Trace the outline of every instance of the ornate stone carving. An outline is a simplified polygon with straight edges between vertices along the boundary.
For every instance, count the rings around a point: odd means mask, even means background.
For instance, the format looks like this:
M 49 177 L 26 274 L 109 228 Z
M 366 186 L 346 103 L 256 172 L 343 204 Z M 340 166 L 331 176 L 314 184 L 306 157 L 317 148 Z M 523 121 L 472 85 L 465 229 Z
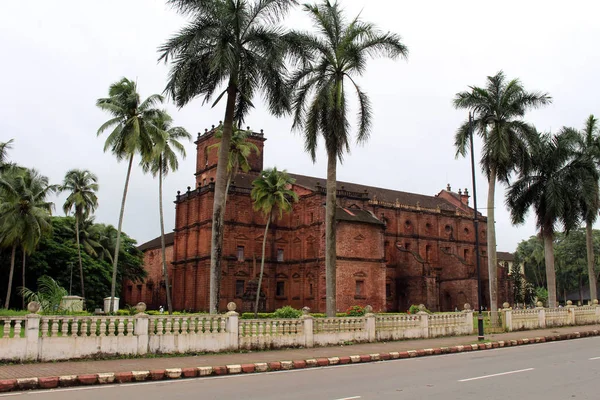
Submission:
M 28 311 L 32 314 L 37 314 L 41 307 L 41 304 L 38 302 L 34 301 L 30 302 L 29 302 L 27 307 Z
M 227 305 L 228 312 L 229 311 L 234 311 L 236 310 L 237 306 L 235 302 L 229 302 Z
M 147 307 L 145 303 L 143 302 L 138 302 L 135 308 L 136 308 L 137 312 L 142 313 L 144 313 L 146 311 Z

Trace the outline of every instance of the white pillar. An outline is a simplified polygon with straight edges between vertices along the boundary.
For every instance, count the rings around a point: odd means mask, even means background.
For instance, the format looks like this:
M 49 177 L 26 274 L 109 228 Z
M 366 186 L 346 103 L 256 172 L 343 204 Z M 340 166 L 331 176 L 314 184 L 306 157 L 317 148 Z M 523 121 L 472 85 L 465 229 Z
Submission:
M 508 331 L 512 331 L 513 330 L 512 323 L 512 309 L 508 308 L 506 308 L 502 310 L 502 311 L 504 315 L 503 322 L 503 328 Z
M 149 347 L 149 319 L 147 314 L 140 312 L 134 316 L 135 323 L 134 328 L 134 335 L 137 339 L 137 354 L 142 355 L 147 354 Z
M 546 316 L 545 309 L 542 307 L 536 307 L 536 309 L 538 312 L 538 324 L 539 328 L 546 328 Z
M 26 330 L 25 334 L 26 340 L 26 349 L 25 360 L 39 360 L 39 350 L 40 340 L 39 336 L 40 324 L 40 315 L 36 314 L 28 314 L 26 317 Z
M 420 322 L 421 332 L 421 337 L 424 338 L 428 338 L 429 336 L 429 329 L 428 325 L 429 315 L 426 311 L 420 311 L 416 314 L 419 315 L 421 320 Z
M 228 348 L 232 350 L 239 350 L 239 314 L 235 310 L 237 307 L 236 303 L 230 302 L 227 306 L 228 310 L 230 310 L 226 313 L 227 319 L 226 324 L 226 328 L 228 335 Z

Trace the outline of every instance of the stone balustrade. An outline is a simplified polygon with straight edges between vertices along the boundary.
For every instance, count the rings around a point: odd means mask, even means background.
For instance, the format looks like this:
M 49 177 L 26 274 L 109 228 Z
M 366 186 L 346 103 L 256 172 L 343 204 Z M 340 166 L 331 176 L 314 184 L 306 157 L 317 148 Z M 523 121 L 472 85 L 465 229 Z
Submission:
M 596 324 L 600 323 L 600 308 L 596 299 L 593 305 L 578 307 L 574 306 L 571 301 L 567 301 L 567 306 L 558 308 L 542 308 L 540 302 L 535 309 L 513 310 L 505 303 L 502 312 L 503 327 L 508 331 L 513 331 L 544 328 L 557 327 L 572 325 L 579 325 Z
M 227 351 L 334 345 L 350 342 L 357 343 L 474 334 L 473 312 L 467 304 L 464 312 L 429 314 L 423 311 L 412 315 L 375 315 L 367 305 L 367 314 L 361 317 L 313 318 L 305 307 L 302 317 L 297 319 L 255 319 L 241 320 L 235 310 L 235 303 L 229 303 L 229 312 L 223 315 L 150 316 L 144 313 L 145 306 L 138 305 L 138 313 L 134 316 L 42 316 L 33 311 L 25 317 L 0 318 L 0 361 L 38 360 L 43 361 L 73 359 L 106 355 L 143 355 L 149 353 L 178 353 Z M 564 308 L 523 310 L 504 309 L 502 313 L 504 328 L 509 331 L 580 324 L 591 324 L 600 323 L 600 307 L 594 306 L 576 307 L 570 305 Z

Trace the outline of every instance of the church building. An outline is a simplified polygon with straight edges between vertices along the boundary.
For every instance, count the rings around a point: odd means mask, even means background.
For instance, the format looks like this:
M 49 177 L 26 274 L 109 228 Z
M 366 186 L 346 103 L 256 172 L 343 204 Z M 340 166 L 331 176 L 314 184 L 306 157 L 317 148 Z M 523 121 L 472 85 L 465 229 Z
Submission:
M 474 232 L 473 211 L 470 207 L 468 189 L 452 191 L 450 186 L 433 196 L 417 194 L 347 182 L 337 182 L 337 306 L 340 313 L 354 305 L 371 305 L 375 311 L 404 312 L 413 304 L 424 304 L 432 311 L 452 311 L 468 303 L 477 308 L 477 279 L 475 245 L 475 234 L 479 235 L 483 301 L 484 307 L 489 305 L 486 245 L 486 218 L 480 215 L 479 232 Z M 292 188 L 300 197 L 292 212 L 271 223 L 267 239 L 265 271 L 261 292 L 260 308 L 267 312 L 286 305 L 301 308 L 307 305 L 314 312 L 325 312 L 325 221 L 326 179 L 289 173 L 295 180 Z M 174 233 L 167 235 L 167 250 L 174 309 L 179 310 L 208 311 L 211 232 L 211 223 L 218 152 L 213 144 L 218 143 L 214 129 L 198 135 L 195 186 L 176 196 L 176 217 Z M 239 310 L 252 311 L 256 292 L 256 283 L 261 261 L 261 249 L 266 222 L 262 214 L 253 210 L 251 196 L 252 182 L 262 170 L 265 139 L 262 133 L 255 133 L 249 138 L 260 150 L 260 154 L 252 154 L 249 160 L 251 171 L 237 175 L 230 186 L 226 209 L 219 310 L 225 310 L 228 302 L 236 302 Z M 122 303 L 131 304 L 144 300 L 152 308 L 166 306 L 164 284 L 160 272 L 160 237 L 142 245 L 149 277 L 141 284 L 125 283 Z M 510 301 L 509 279 L 504 268 L 498 268 L 498 302 Z

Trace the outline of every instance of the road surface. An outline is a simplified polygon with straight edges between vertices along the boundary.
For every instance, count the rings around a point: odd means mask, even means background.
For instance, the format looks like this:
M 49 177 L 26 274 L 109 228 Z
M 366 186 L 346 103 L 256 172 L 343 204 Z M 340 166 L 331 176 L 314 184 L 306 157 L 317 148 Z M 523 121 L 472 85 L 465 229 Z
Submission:
M 40 391 L 0 394 L 0 400 L 7 398 L 39 400 L 86 400 L 127 399 L 157 400 L 202 399 L 237 400 L 253 399 L 268 400 L 284 399 L 339 400 L 396 399 L 459 400 L 529 400 L 600 399 L 600 337 L 473 352 L 382 362 L 255 374 L 104 386 L 83 387 Z

